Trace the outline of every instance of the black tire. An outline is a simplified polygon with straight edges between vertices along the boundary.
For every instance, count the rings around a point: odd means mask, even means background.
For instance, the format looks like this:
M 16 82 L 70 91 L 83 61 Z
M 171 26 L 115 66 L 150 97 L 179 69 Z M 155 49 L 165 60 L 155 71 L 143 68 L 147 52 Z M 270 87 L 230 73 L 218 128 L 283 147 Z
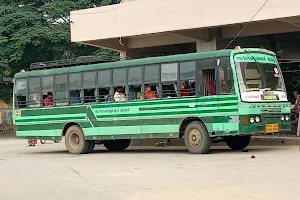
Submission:
M 249 144 L 251 140 L 251 136 L 230 136 L 225 138 L 226 143 L 230 149 L 231 148 L 233 150 L 242 150 L 246 148 Z
M 103 143 L 105 147 L 106 147 L 108 151 L 122 151 L 126 149 L 127 149 L 131 142 L 131 139 L 122 139 L 120 140 L 108 140 L 103 142 L 105 143 Z
M 86 141 L 83 133 L 80 127 L 75 125 L 69 127 L 65 135 L 65 143 L 68 151 L 72 154 L 82 154 L 87 153 L 89 146 L 89 141 Z
M 59 143 L 59 140 L 54 140 L 55 143 Z
M 89 146 L 87 152 L 88 153 L 89 153 L 93 152 L 95 145 L 95 141 L 91 141 L 93 140 L 89 141 L 87 142 L 89 142 Z
M 209 136 L 209 134 L 206 128 L 203 124 L 203 123 L 196 121 L 189 123 L 185 130 L 184 137 L 184 139 L 185 145 L 190 153 L 195 154 L 205 154 L 209 152 L 211 146 L 212 140 Z
M 40 140 L 41 145 L 42 144 L 45 144 L 46 142 L 46 140 Z

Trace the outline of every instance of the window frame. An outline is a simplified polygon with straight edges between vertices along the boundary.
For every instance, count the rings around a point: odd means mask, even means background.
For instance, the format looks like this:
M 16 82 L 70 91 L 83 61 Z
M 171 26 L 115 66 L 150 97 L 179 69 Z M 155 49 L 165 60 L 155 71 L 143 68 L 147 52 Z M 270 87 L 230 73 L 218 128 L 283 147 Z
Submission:
M 178 76 L 178 85 L 177 83 L 178 90 L 178 94 L 180 98 L 188 98 L 195 97 L 199 96 L 197 94 L 197 79 L 198 81 L 197 76 L 197 66 L 198 60 L 189 60 L 187 61 L 183 61 L 179 62 L 179 66 L 178 71 L 179 69 Z M 182 79 L 181 76 L 181 65 L 182 63 L 186 63 L 189 62 L 194 62 L 194 68 L 193 72 L 194 74 L 194 78 L 192 78 L 196 80 L 195 87 L 195 95 L 187 96 L 182 97 L 181 92 L 181 83 L 182 81 L 186 81 L 186 79 Z
M 235 87 L 235 83 L 233 75 L 234 75 L 233 69 L 231 65 L 220 65 L 218 69 L 219 77 L 219 81 L 220 95 L 232 95 L 236 94 Z M 231 93 L 222 93 L 221 78 L 221 68 L 226 68 L 231 70 L 231 74 L 233 89 L 234 91 Z M 224 73 L 224 77 L 225 79 L 225 75 Z
M 38 108 L 43 107 L 43 103 L 42 86 L 42 77 L 40 76 L 31 76 L 33 77 L 28 77 L 27 82 L 28 80 L 27 85 L 27 98 L 28 108 Z M 31 94 L 29 87 L 30 89 L 30 79 L 34 79 L 32 78 L 37 78 L 40 80 L 38 81 L 40 86 L 39 87 L 39 91 L 32 93 Z M 39 96 L 39 100 L 37 104 L 32 104 L 33 101 L 30 100 L 30 95 L 35 95 L 33 94 L 38 94 Z
M 83 96 L 80 98 L 83 100 L 81 100 L 83 104 L 93 104 L 98 103 L 98 93 L 99 93 L 97 85 L 98 85 L 98 71 L 92 70 L 88 70 L 90 71 L 83 71 L 82 74 L 82 85 L 81 83 L 82 88 L 82 92 L 81 92 Z M 84 74 L 86 73 L 95 73 L 94 80 L 94 85 L 95 83 L 94 87 L 89 87 L 85 88 L 84 85 Z M 94 99 L 85 99 L 84 90 L 88 90 L 90 89 L 94 89 Z M 90 100 L 93 101 L 89 103 L 85 103 L 86 100 Z
M 162 63 L 160 64 L 159 77 L 160 75 L 159 84 L 159 89 L 158 94 L 159 92 L 159 98 L 162 99 L 176 99 L 181 97 L 179 93 L 179 65 L 180 67 L 179 61 L 175 62 L 168 62 Z M 177 65 L 176 68 L 177 69 L 176 74 L 176 80 L 170 81 L 162 81 L 162 66 L 166 64 L 175 64 Z M 169 98 L 167 97 L 163 97 L 164 91 L 162 90 L 162 86 L 165 84 L 170 84 L 174 83 L 175 81 L 174 88 L 175 92 L 177 96 L 178 97 L 173 97 Z M 175 88 L 176 85 L 177 88 Z
M 97 76 L 96 80 L 97 84 L 96 87 L 97 93 L 96 102 L 99 103 L 110 103 L 112 102 L 107 102 L 105 101 L 101 102 L 100 100 L 100 96 L 99 89 L 104 88 L 109 88 L 109 94 L 111 98 L 114 94 L 113 93 L 113 68 L 107 68 L 109 69 L 105 69 L 97 70 Z M 101 71 L 108 71 L 110 75 L 109 85 L 101 85 L 100 87 L 99 82 L 99 73 L 101 73 Z
M 71 73 L 65 73 L 61 74 L 55 74 L 54 77 L 54 86 L 53 97 L 56 97 L 54 98 L 53 99 L 53 106 L 58 107 L 70 105 L 69 98 L 69 74 Z M 57 76 L 63 76 L 61 75 L 66 75 L 66 89 L 61 89 L 57 88 L 56 79 L 57 81 Z M 60 103 L 62 102 L 57 103 L 56 94 L 56 92 L 62 92 L 65 91 L 66 95 L 66 99 L 65 97 L 66 102 L 64 103 Z
M 30 78 L 26 77 L 24 78 L 15 79 L 17 80 L 15 81 L 22 80 L 26 80 L 26 90 L 24 94 L 26 98 L 25 105 L 25 106 L 20 108 L 20 105 L 18 100 L 17 97 L 16 88 L 15 90 L 16 84 L 14 84 L 14 97 L 13 95 L 14 101 L 14 106 L 19 109 L 28 109 L 29 107 L 29 103 L 28 105 L 29 99 L 28 101 L 29 97 L 29 81 L 28 79 Z

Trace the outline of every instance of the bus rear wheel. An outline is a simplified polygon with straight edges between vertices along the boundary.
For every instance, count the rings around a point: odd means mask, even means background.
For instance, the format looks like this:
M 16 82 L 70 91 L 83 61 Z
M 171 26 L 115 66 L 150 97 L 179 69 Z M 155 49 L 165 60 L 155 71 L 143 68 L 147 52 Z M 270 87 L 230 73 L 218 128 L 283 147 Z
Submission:
M 89 142 L 89 146 L 87 152 L 88 153 L 94 152 L 93 151 L 94 149 L 96 144 L 95 141 L 91 140 L 92 141 L 87 141 Z
M 88 153 L 89 145 L 90 147 L 90 142 L 86 140 L 85 139 L 84 135 L 80 127 L 78 126 L 74 125 L 70 127 L 69 127 L 65 135 L 65 143 L 68 151 L 72 154 L 83 154 Z
M 118 140 L 110 140 L 104 141 L 104 145 L 108 151 L 122 151 L 126 149 L 127 149 L 131 142 L 131 139 L 122 139 Z
M 185 145 L 190 153 L 195 154 L 205 154 L 209 152 L 211 145 L 212 141 L 206 128 L 201 122 L 195 121 L 190 123 L 189 123 L 185 130 L 184 137 L 184 139 Z
M 230 149 L 231 148 L 233 150 L 242 150 L 246 148 L 249 144 L 251 140 L 251 136 L 230 136 L 225 138 L 226 143 Z

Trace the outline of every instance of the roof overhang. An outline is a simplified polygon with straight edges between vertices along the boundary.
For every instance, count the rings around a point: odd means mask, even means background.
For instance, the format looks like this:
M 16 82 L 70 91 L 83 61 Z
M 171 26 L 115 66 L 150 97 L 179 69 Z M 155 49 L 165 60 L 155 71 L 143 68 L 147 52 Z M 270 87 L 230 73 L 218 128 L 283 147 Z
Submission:
M 121 51 L 128 49 L 171 44 L 210 40 L 210 28 L 222 27 L 222 34 L 225 37 L 231 37 L 237 33 L 240 29 L 240 25 L 246 23 L 255 15 L 251 22 L 269 23 L 268 28 L 263 30 L 256 28 L 258 23 L 249 24 L 249 27 L 257 31 L 244 32 L 241 36 L 251 35 L 251 32 L 261 32 L 265 34 L 271 33 L 275 26 L 276 32 L 287 31 L 285 32 L 299 31 L 299 23 L 300 9 L 296 6 L 299 0 L 271 0 L 260 10 L 266 0 L 241 1 L 239 0 L 211 0 L 208 2 L 204 0 L 139 0 L 113 5 L 75 11 L 71 12 L 71 41 L 94 45 Z M 277 25 L 280 23 L 283 28 Z

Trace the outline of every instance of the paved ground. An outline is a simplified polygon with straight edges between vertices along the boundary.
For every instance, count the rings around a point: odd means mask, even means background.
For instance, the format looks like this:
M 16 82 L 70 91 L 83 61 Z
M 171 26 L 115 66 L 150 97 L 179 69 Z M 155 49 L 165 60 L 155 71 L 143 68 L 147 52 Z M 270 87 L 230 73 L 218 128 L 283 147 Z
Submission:
M 152 200 L 161 199 L 165 200 L 202 199 L 208 200 L 213 199 L 231 200 L 236 199 L 278 200 L 287 199 L 299 199 L 300 195 L 299 185 L 300 177 L 300 154 L 298 146 L 280 147 L 250 147 L 248 152 L 233 152 L 224 147 L 216 147 L 207 155 L 192 155 L 187 153 L 183 147 L 169 147 L 165 148 L 147 147 L 132 148 L 124 153 L 109 153 L 98 146 L 96 152 L 88 155 L 71 155 L 67 153 L 63 143 L 56 144 L 52 143 L 30 147 L 26 147 L 26 141 L 11 139 L 7 140 L 3 139 L 0 143 L 0 199 L 7 200 L 15 199 L 46 200 L 52 199 L 63 200 Z M 252 154 L 257 158 L 251 159 Z

